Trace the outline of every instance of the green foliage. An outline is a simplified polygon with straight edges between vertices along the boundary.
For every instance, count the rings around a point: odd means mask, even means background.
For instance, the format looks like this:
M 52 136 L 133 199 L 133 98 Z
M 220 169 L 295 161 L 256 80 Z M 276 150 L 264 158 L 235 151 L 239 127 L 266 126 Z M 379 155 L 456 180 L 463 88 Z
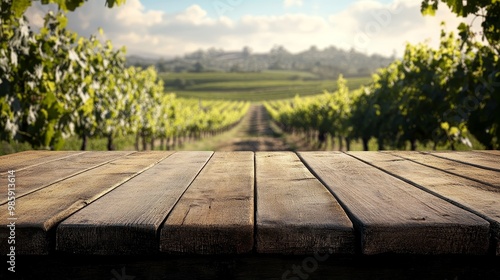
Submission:
M 87 1 L 88 0 L 41 0 L 42 4 L 46 4 L 53 3 L 57 4 L 63 11 L 73 11 L 77 8 L 81 6 L 83 3 Z M 125 0 L 105 0 L 105 5 L 110 8 L 114 7 L 115 5 L 119 5 L 123 4 L 127 1 Z
M 87 145 L 87 150 L 98 151 L 104 151 L 108 150 L 108 141 L 107 137 L 101 137 L 97 136 L 95 137 L 89 138 Z M 117 150 L 129 150 L 133 149 L 135 140 L 135 135 L 127 135 L 125 136 L 117 136 L 114 142 L 115 148 Z M 75 135 L 65 139 L 64 144 L 61 148 L 61 150 L 79 150 L 81 147 L 81 138 Z
M 456 0 L 441 0 L 441 2 L 445 3 L 451 10 L 453 12 L 459 16 L 465 17 L 471 14 L 475 14 L 481 10 L 481 9 L 492 10 L 496 8 L 495 5 L 499 2 L 496 0 L 470 0 L 466 1 Z M 438 10 L 439 0 L 423 0 L 421 7 L 423 11 L 428 11 L 430 12 Z
M 256 73 L 229 73 L 221 72 L 199 73 L 159 73 L 165 83 L 165 87 L 167 91 L 175 92 L 180 97 L 227 100 L 258 101 L 263 101 L 293 98 L 297 94 L 304 96 L 321 94 L 324 90 L 333 91 L 337 90 L 337 82 L 334 80 L 323 80 L 311 73 L 290 71 L 267 71 Z M 362 85 L 370 82 L 370 77 L 352 77 L 347 79 L 348 86 L 352 88 L 357 88 Z
M 27 143 L 20 143 L 13 141 L 7 142 L 9 141 L 0 141 L 0 156 L 3 155 L 19 152 L 23 151 L 32 150 L 32 146 Z
M 27 8 L 31 6 L 32 2 L 31 0 L 17 0 L 15 1 L 2 1 L 2 11 L 8 11 L 9 7 L 9 3 L 10 5 L 11 12 L 16 18 L 22 17 L 22 16 Z
M 6 39 L 3 35 L 8 32 L 10 26 L 18 19 L 22 17 L 26 10 L 32 5 L 33 1 L 31 0 L 2 0 L 0 8 L 0 37 L 3 37 L 2 39 Z M 48 4 L 53 3 L 57 4 L 62 11 L 73 11 L 88 0 L 41 0 L 41 4 Z M 120 5 L 126 2 L 126 0 L 106 0 L 106 6 L 111 8 L 116 5 Z
M 80 6 L 86 1 L 84 0 L 41 0 L 41 3 L 44 4 L 54 3 L 58 5 L 63 11 L 73 11 Z
M 87 137 L 104 137 L 108 139 L 108 149 L 113 149 L 113 138 L 130 134 L 139 134 L 143 137 L 174 137 L 215 131 L 229 127 L 240 120 L 248 108 L 248 102 L 215 102 L 203 106 L 196 101 L 179 100 L 173 95 L 165 95 L 163 82 L 152 67 L 144 70 L 137 68 L 125 68 L 125 49 L 115 50 L 110 42 L 101 43 L 96 37 L 82 38 L 66 29 L 67 19 L 63 13 L 48 13 L 45 18 L 45 23 L 38 34 L 32 33 L 25 18 L 12 19 L 10 32 L 2 34 L 9 38 L 0 45 L 0 140 L 27 143 L 34 148 L 49 149 L 59 149 L 64 147 L 64 139 L 76 135 L 82 139 L 84 150 Z
M 483 20 L 482 25 L 482 36 L 496 52 L 498 56 L 500 53 L 500 1 L 496 0 L 470 0 L 466 1 L 458 0 L 423 0 L 421 7 L 421 10 L 424 15 L 434 15 L 436 10 L 438 9 L 439 2 L 444 2 L 453 12 L 459 16 L 464 17 L 471 15 L 481 18 Z M 458 27 L 461 32 L 462 38 L 465 41 L 474 39 L 474 35 L 471 31 L 465 32 L 466 26 L 468 31 L 469 27 L 465 24 L 463 23 Z
M 167 60 L 163 59 L 158 60 L 143 58 L 135 56 L 129 58 L 130 65 L 145 67 L 153 65 L 161 72 L 189 73 L 204 72 L 220 72 L 243 73 L 251 74 L 266 71 L 293 71 L 310 73 L 323 79 L 333 79 L 340 74 L 355 76 L 364 76 L 370 74 L 380 67 L 388 65 L 394 58 L 377 55 L 369 55 L 353 50 L 344 50 L 332 46 L 321 50 L 313 46 L 309 49 L 301 52 L 292 54 L 283 47 L 279 46 L 266 53 L 252 53 L 245 49 L 238 51 L 227 51 L 215 49 L 201 50 L 186 54 L 182 57 Z
M 350 131 L 352 130 L 348 120 L 351 116 L 351 108 L 353 95 L 349 94 L 349 90 L 345 79 L 341 75 L 337 81 L 337 90 L 334 92 L 325 91 L 323 95 L 319 96 L 301 98 L 297 96 L 292 101 L 269 101 L 264 104 L 273 119 L 279 123 L 286 132 L 293 132 L 310 133 L 314 131 L 317 135 L 319 141 L 324 144 L 327 134 L 333 136 L 344 137 L 348 136 Z
M 388 147 L 394 149 L 405 149 L 409 143 L 412 150 L 417 149 L 417 143 L 427 146 L 431 142 L 434 148 L 445 145 L 453 149 L 462 144 L 472 146 L 470 138 L 475 138 L 488 149 L 500 149 L 500 72 L 499 57 L 492 48 L 476 43 L 465 42 L 451 34 L 442 33 L 440 48 L 433 49 L 424 44 L 407 45 L 403 58 L 380 70 L 373 75 L 372 83 L 367 87 L 348 94 L 343 80 L 339 79 L 338 91 L 332 94 L 327 93 L 323 96 L 310 98 L 297 98 L 292 101 L 267 102 L 266 107 L 272 117 L 287 131 L 297 131 L 310 135 L 317 135 L 320 142 L 324 141 L 326 135 L 343 137 L 350 140 L 361 139 L 367 150 L 369 140 L 374 137 L 378 139 L 378 149 L 382 150 Z
M 45 19 L 45 26 L 39 34 L 35 35 L 30 32 L 27 22 L 22 18 L 15 23 L 11 38 L 0 48 L 0 79 L 3 89 L 0 95 L 1 103 L 8 105 L 2 113 L 3 119 L 7 125 L 5 135 L 9 135 L 20 141 L 26 141 L 36 147 L 48 147 L 57 135 L 54 131 L 61 130 L 57 121 L 64 113 L 64 109 L 60 101 L 62 97 L 56 89 L 57 85 L 55 75 L 63 65 L 62 63 L 68 55 L 70 45 L 74 42 L 75 36 L 64 29 L 64 21 L 61 20 L 62 16 L 57 16 L 50 14 Z
M 462 23 L 457 27 L 462 41 L 460 50 L 464 53 L 463 62 L 454 74 L 454 83 L 461 88 L 454 101 L 455 107 L 451 108 L 454 118 L 467 122 L 467 127 L 482 144 L 489 148 L 498 148 L 500 144 L 499 120 L 500 100 L 500 67 L 499 63 L 500 47 L 500 0 L 471 0 L 467 1 L 455 0 L 442 0 L 458 15 L 464 17 L 472 15 L 482 20 L 482 39 L 487 42 L 487 46 L 478 41 L 478 34 L 472 32 L 469 24 Z M 422 4 L 423 10 L 430 5 L 434 11 L 438 9 L 438 0 L 424 0 Z

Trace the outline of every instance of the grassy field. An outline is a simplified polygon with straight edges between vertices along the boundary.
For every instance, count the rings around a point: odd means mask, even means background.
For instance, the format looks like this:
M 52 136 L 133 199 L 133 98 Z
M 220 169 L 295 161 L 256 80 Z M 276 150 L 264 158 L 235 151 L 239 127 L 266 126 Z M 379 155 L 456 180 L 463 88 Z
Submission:
M 0 156 L 13 153 L 30 150 L 33 150 L 33 148 L 30 144 L 26 143 L 19 143 L 12 141 L 8 142 L 4 141 L 0 141 Z M 135 135 L 128 135 L 126 136 L 119 136 L 115 138 L 114 143 L 116 150 L 134 150 Z M 89 138 L 87 145 L 87 150 L 96 151 L 107 151 L 107 138 L 98 137 L 96 138 Z M 61 150 L 77 151 L 81 149 L 82 140 L 76 136 L 72 136 L 64 141 L 64 145 Z
M 179 97 L 209 99 L 242 100 L 256 102 L 271 100 L 292 98 L 297 94 L 303 96 L 321 94 L 325 90 L 332 91 L 336 91 L 336 79 L 328 80 L 321 80 L 313 74 L 304 72 L 276 71 L 267 71 L 256 73 L 226 73 L 220 72 L 198 73 L 163 73 L 159 75 L 165 81 L 165 88 L 167 92 L 175 92 Z M 349 89 L 356 89 L 365 84 L 370 83 L 370 77 L 347 78 Z M 178 85 L 181 81 L 184 86 L 181 90 Z

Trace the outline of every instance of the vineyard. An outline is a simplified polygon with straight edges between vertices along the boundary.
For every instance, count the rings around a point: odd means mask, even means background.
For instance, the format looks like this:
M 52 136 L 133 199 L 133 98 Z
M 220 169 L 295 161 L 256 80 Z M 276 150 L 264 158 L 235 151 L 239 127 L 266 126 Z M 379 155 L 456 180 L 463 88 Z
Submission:
M 314 74 L 302 72 L 223 73 L 157 73 L 155 68 L 126 67 L 125 49 L 115 49 L 110 41 L 100 42 L 104 32 L 84 38 L 66 28 L 67 19 L 63 11 L 76 9 L 84 0 L 50 0 L 45 2 L 57 3 L 61 10 L 57 13 L 50 12 L 45 16 L 43 28 L 34 33 L 23 13 L 31 4 L 31 0 L 2 1 L 0 35 L 0 142 L 26 145 L 29 149 L 64 149 L 66 139 L 78 139 L 82 150 L 88 149 L 89 139 L 106 139 L 108 150 L 116 149 L 115 140 L 121 137 L 134 137 L 134 149 L 175 149 L 184 142 L 218 134 L 235 126 L 248 112 L 251 101 L 265 101 L 265 106 L 272 118 L 285 132 L 303 137 L 320 149 L 337 140 L 339 150 L 350 149 L 353 141 L 362 142 L 365 150 L 369 150 L 369 142 L 376 138 L 377 149 L 414 149 L 418 147 L 455 149 L 462 147 L 496 149 L 500 148 L 500 25 L 498 21 L 500 2 L 468 1 L 465 7 L 461 1 L 447 1 L 447 5 L 459 16 L 475 15 L 483 19 L 481 34 L 474 33 L 467 24 L 461 23 L 458 34 L 442 32 L 440 47 L 434 49 L 423 43 L 416 45 L 408 44 L 402 58 L 379 70 L 369 79 L 340 77 L 336 83 L 319 79 Z M 422 3 L 422 12 L 432 14 L 437 8 L 437 1 L 427 0 Z M 110 7 L 123 1 L 106 1 Z M 312 95 L 323 91 L 322 95 Z
M 316 95 L 321 94 L 324 90 L 333 91 L 337 89 L 335 78 L 326 80 L 321 78 L 314 74 L 305 72 L 291 71 L 283 71 L 271 71 L 240 73 L 236 72 L 174 73 L 160 73 L 159 75 L 163 80 L 167 91 L 175 92 L 179 97 L 224 100 L 233 100 L 259 102 L 292 98 L 296 95 L 305 96 Z M 352 88 L 357 88 L 370 82 L 370 76 L 365 77 L 349 77 L 347 80 L 348 86 Z
M 27 143 L 36 149 L 60 149 L 64 144 L 64 140 L 71 136 L 78 136 L 82 142 L 81 150 L 87 149 L 87 139 L 94 137 L 103 137 L 108 139 L 108 150 L 114 149 L 113 139 L 118 136 L 136 135 L 136 149 L 139 149 L 139 140 L 142 139 L 142 148 L 146 150 L 148 142 L 154 150 L 155 139 L 160 139 L 160 148 L 174 148 L 185 139 L 196 139 L 221 132 L 230 128 L 244 116 L 249 107 L 249 103 L 224 101 L 201 101 L 176 98 L 174 94 L 165 94 L 163 83 L 153 68 L 143 69 L 125 66 L 125 53 L 124 49 L 114 50 L 110 41 L 102 45 L 95 35 L 87 39 L 80 37 L 65 28 L 66 20 L 64 14 L 48 13 L 45 18 L 45 24 L 38 34 L 31 33 L 28 23 L 23 17 L 13 18 L 2 23 L 2 36 L 11 38 L 0 43 L 0 140 Z
M 440 49 L 433 49 L 424 44 L 406 46 L 404 57 L 374 74 L 370 85 L 350 92 L 344 79 L 340 77 L 338 81 L 338 90 L 332 93 L 326 91 L 323 96 L 302 98 L 297 96 L 293 101 L 275 101 L 266 103 L 266 107 L 272 117 L 287 132 L 301 134 L 311 141 L 316 140 L 319 149 L 323 148 L 328 137 L 338 139 L 340 149 L 344 149 L 343 142 L 349 151 L 352 140 L 362 140 L 364 149 L 368 151 L 368 141 L 376 137 L 379 150 L 389 149 L 417 149 L 417 144 L 430 145 L 434 149 L 440 146 L 455 150 L 458 144 L 473 147 L 470 138 L 475 138 L 487 149 L 500 149 L 500 92 L 499 88 L 500 64 L 498 53 L 494 48 L 478 43 L 467 42 L 451 34 L 442 33 Z

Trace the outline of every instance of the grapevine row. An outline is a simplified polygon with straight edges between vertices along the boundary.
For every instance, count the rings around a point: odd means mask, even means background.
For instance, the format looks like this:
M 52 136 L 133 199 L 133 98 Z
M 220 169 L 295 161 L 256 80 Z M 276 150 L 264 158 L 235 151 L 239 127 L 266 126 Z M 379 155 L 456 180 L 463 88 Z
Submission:
M 500 58 L 494 47 L 456 37 L 451 33 L 442 32 L 440 48 L 436 49 L 431 48 L 425 44 L 407 45 L 403 58 L 378 71 L 369 85 L 358 90 L 349 92 L 342 77 L 338 81 L 338 91 L 317 97 L 303 98 L 297 97 L 292 101 L 267 102 L 266 107 L 275 121 L 281 125 L 285 131 L 304 134 L 308 139 L 315 138 L 319 147 L 323 146 L 327 136 L 338 137 L 342 146 L 342 140 L 346 141 L 348 150 L 350 141 L 358 139 L 362 140 L 364 149 L 368 151 L 368 142 L 373 138 L 377 139 L 379 150 L 388 149 L 404 149 L 409 146 L 414 151 L 419 143 L 425 145 L 430 144 L 435 148 L 442 145 L 455 150 L 458 142 L 471 146 L 470 136 L 472 135 L 487 149 L 500 149 Z
M 171 146 L 179 143 L 182 138 L 198 138 L 228 129 L 242 118 L 250 105 L 243 102 L 205 102 L 175 98 L 175 94 L 165 94 L 163 83 L 153 68 L 143 69 L 125 66 L 125 49 L 115 50 L 109 41 L 103 44 L 94 36 L 83 38 L 66 29 L 66 16 L 62 13 L 48 13 L 45 18 L 45 24 L 37 34 L 31 31 L 26 19 L 12 16 L 9 21 L 3 21 L 1 26 L 0 59 L 0 140 L 26 142 L 37 148 L 60 149 L 67 137 L 77 134 L 82 140 L 82 149 L 86 149 L 88 137 L 107 137 L 109 150 L 114 148 L 113 139 L 119 135 L 137 134 L 136 149 L 141 137 L 145 148 L 147 138 L 154 149 L 155 139 L 161 139 L 161 145 Z

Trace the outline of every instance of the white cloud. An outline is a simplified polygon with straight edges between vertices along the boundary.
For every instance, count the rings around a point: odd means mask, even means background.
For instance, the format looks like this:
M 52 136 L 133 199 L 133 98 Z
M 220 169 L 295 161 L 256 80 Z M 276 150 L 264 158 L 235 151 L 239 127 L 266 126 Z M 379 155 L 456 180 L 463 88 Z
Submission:
M 330 22 L 338 32 L 339 36 L 341 33 L 347 40 L 341 44 L 351 46 L 360 51 L 367 53 L 378 53 L 389 55 L 395 50 L 401 55 L 407 42 L 414 44 L 421 42 L 428 41 L 432 47 L 438 47 L 441 30 L 440 22 L 446 22 L 446 30 L 450 31 L 454 31 L 458 25 L 463 19 L 456 17 L 445 5 L 441 5 L 435 16 L 423 16 L 420 12 L 420 0 L 395 1 L 391 4 L 385 5 L 373 0 L 358 1 L 345 10 L 328 18 Z M 465 19 L 466 22 L 471 22 L 471 19 Z
M 187 24 L 191 23 L 197 25 L 198 25 L 211 22 L 209 18 L 207 16 L 207 12 L 203 10 L 200 6 L 196 5 L 189 6 L 186 10 L 179 14 L 174 17 L 175 20 L 179 22 L 187 23 Z
M 295 6 L 299 7 L 303 5 L 303 0 L 284 0 L 284 5 L 286 8 Z
M 156 24 L 160 24 L 164 13 L 160 11 L 146 11 L 143 5 L 138 1 L 127 1 L 127 5 L 124 5 L 118 9 L 115 18 L 117 20 L 122 24 L 127 27 L 134 26 L 152 26 Z
M 445 20 L 449 30 L 455 30 L 461 20 L 441 5 L 436 17 L 423 17 L 420 13 L 420 0 L 396 0 L 391 4 L 383 4 L 374 0 L 357 1 L 342 11 L 328 17 L 299 13 L 276 15 L 247 15 L 238 19 L 210 16 L 200 5 L 193 5 L 175 14 L 170 14 L 160 11 L 146 10 L 139 0 L 127 0 L 125 5 L 109 9 L 103 7 L 101 1 L 89 1 L 69 16 L 69 27 L 85 37 L 96 33 L 99 27 L 103 27 L 107 38 L 113 41 L 114 46 L 126 45 L 129 54 L 144 54 L 164 56 L 175 56 L 201 49 L 207 49 L 213 47 L 234 50 L 249 46 L 256 52 L 269 51 L 274 45 L 283 45 L 288 51 L 297 52 L 307 49 L 313 45 L 323 48 L 333 45 L 345 49 L 355 48 L 368 54 L 376 53 L 390 55 L 396 50 L 401 56 L 406 42 L 417 43 L 428 39 L 435 47 L 439 42 L 440 22 Z M 27 14 L 33 24 L 41 25 L 41 15 L 51 7 L 34 4 Z M 287 1 L 296 4 L 303 1 Z

